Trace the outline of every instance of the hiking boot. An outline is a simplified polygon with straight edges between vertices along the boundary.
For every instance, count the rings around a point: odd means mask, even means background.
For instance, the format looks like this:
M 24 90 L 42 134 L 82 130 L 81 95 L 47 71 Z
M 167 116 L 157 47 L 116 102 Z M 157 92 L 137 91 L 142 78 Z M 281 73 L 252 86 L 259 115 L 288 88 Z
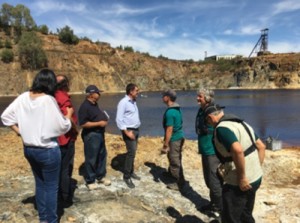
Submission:
M 99 184 L 103 184 L 105 186 L 110 186 L 111 185 L 111 181 L 110 180 L 105 178 L 100 178 L 102 179 L 97 179 L 97 181 Z
M 169 183 L 171 184 L 167 184 L 167 188 L 173 190 L 179 191 L 179 188 L 177 183 Z
M 140 177 L 134 173 L 132 173 L 131 176 L 131 178 L 137 180 L 141 180 L 141 177 Z
M 96 183 L 92 183 L 90 184 L 86 184 L 87 188 L 90 190 L 94 190 L 98 188 L 97 184 Z
M 132 181 L 131 178 L 126 179 L 125 177 L 124 180 L 124 181 L 129 188 L 131 188 L 131 189 L 135 187 L 135 186 Z

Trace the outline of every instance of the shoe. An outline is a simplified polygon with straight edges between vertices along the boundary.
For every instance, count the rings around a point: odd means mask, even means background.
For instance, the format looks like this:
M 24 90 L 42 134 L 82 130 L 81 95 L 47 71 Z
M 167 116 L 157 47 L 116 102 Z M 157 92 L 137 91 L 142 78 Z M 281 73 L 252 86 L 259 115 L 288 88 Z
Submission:
M 211 211 L 211 213 L 212 217 L 216 219 L 220 219 L 220 215 L 221 216 L 219 211 Z
M 111 185 L 111 181 L 109 179 L 103 178 L 96 181 L 100 184 L 103 184 L 105 186 L 110 186 Z
M 200 211 L 203 212 L 211 212 L 212 210 L 212 204 L 211 203 L 207 205 L 205 205 L 199 208 Z
M 131 178 L 125 179 L 124 177 L 124 182 L 126 183 L 129 188 L 134 188 L 135 186 L 132 181 Z
M 90 190 L 94 190 L 98 188 L 97 184 L 96 183 L 92 183 L 90 184 L 86 184 L 87 188 Z
M 179 191 L 179 188 L 177 183 L 170 183 L 172 184 L 167 184 L 167 188 L 173 190 Z
M 141 180 L 141 177 L 140 177 L 134 173 L 132 173 L 131 176 L 131 178 L 137 180 Z

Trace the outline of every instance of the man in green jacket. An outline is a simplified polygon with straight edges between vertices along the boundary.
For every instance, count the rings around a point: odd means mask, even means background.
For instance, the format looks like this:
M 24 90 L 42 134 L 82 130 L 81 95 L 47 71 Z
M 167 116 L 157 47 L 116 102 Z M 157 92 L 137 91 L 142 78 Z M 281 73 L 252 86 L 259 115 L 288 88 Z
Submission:
M 176 103 L 176 92 L 170 89 L 163 92 L 162 95 L 162 100 L 168 107 L 165 112 L 163 118 L 163 125 L 165 132 L 163 147 L 163 150 L 167 152 L 169 163 L 169 172 L 171 176 L 174 180 L 174 182 L 167 185 L 168 189 L 179 190 L 184 186 L 185 181 L 183 173 L 182 160 L 182 150 L 184 142 L 184 137 L 182 127 L 182 115 L 179 104 Z
M 200 211 L 210 214 L 214 217 L 219 218 L 221 213 L 222 205 L 222 184 L 220 179 L 217 175 L 217 168 L 220 163 L 218 158 L 215 153 L 215 149 L 212 141 L 214 128 L 210 125 L 205 122 L 204 111 L 207 106 L 214 101 L 214 91 L 209 89 L 202 88 L 198 90 L 197 95 L 197 101 L 199 105 L 199 109 L 196 118 L 195 127 L 196 133 L 198 136 L 198 148 L 202 158 L 202 167 L 205 183 L 209 190 L 210 204 L 200 207 Z

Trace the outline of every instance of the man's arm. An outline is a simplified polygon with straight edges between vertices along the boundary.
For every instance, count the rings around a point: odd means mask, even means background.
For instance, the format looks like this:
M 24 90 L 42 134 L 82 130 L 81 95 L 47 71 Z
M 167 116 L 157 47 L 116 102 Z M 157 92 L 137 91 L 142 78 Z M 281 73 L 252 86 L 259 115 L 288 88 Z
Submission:
M 242 191 L 246 191 L 252 188 L 252 187 L 249 183 L 248 179 L 246 178 L 245 169 L 245 160 L 243 148 L 239 142 L 234 142 L 231 146 L 230 152 L 232 156 L 233 160 L 234 163 L 237 171 L 237 175 L 239 186 Z
M 103 121 L 91 122 L 89 121 L 80 126 L 83 128 L 89 128 L 100 127 L 104 127 L 106 126 L 108 122 L 107 121 Z
M 255 142 L 258 152 L 259 160 L 260 160 L 260 164 L 262 165 L 265 157 L 265 151 L 266 147 L 264 143 L 259 139 Z
M 165 132 L 164 144 L 163 146 L 164 148 L 168 148 L 169 147 L 169 143 L 172 135 L 173 130 L 173 126 L 167 126 Z

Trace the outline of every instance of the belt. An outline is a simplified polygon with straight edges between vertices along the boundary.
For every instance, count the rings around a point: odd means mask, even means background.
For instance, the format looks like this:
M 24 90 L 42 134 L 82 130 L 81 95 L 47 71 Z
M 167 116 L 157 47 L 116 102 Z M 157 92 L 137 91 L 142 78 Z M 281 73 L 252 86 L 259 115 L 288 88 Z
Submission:
M 138 128 L 126 128 L 127 130 L 131 130 L 138 131 L 140 129 Z

